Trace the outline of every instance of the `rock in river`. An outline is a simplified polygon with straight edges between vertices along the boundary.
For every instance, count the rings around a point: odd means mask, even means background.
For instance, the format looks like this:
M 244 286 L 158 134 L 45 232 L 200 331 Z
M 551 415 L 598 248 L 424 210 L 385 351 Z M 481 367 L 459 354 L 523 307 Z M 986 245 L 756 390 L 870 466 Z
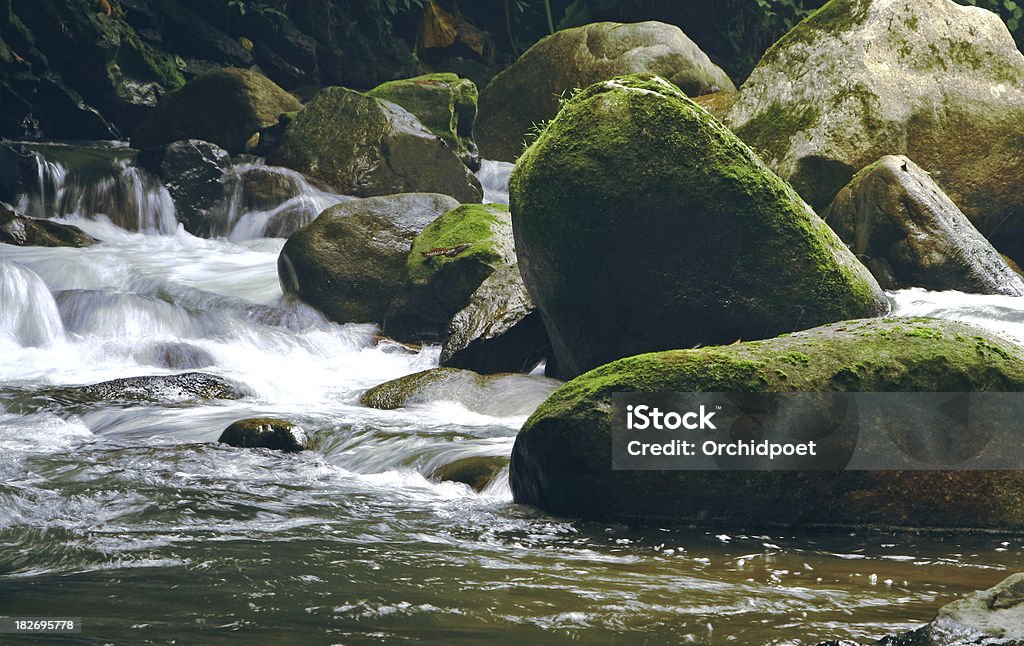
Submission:
M 308 448 L 309 440 L 303 429 L 288 421 L 274 418 L 247 418 L 233 423 L 226 428 L 219 438 L 218 442 L 241 448 L 264 448 L 289 452 L 298 452 Z
M 77 247 L 90 246 L 98 241 L 77 227 L 47 220 L 28 217 L 17 213 L 10 205 L 0 202 L 0 243 L 18 246 L 37 246 L 56 247 L 60 246 Z
M 394 297 L 401 289 L 405 278 L 406 262 L 413 239 L 435 219 L 459 205 L 456 200 L 445 195 L 413 193 L 368 198 L 341 203 L 324 211 L 318 218 L 292 235 L 284 246 L 278 260 L 278 271 L 283 291 L 293 294 L 337 322 L 382 322 Z
M 296 170 L 325 182 L 340 193 L 364 197 L 409 192 L 431 192 L 449 195 L 464 203 L 481 202 L 482 189 L 477 179 L 442 139 L 425 128 L 416 117 L 400 106 L 340 87 L 330 87 L 319 92 L 289 124 L 281 137 L 279 146 L 268 157 L 268 162 Z
M 883 288 L 892 290 L 917 286 L 938 291 L 949 290 L 986 294 L 1024 295 L 1024 282 L 935 183 L 927 173 L 905 156 L 886 156 L 861 171 L 839 194 L 823 215 L 826 222 L 865 264 Z
M 1024 235 L 1024 193 L 1019 189 L 1024 163 L 1019 144 L 1024 136 L 1024 58 L 1002 20 L 990 11 L 945 0 L 832 0 L 771 46 L 744 85 L 725 122 L 815 208 L 824 209 L 856 172 L 886 154 L 904 154 L 928 171 L 949 197 L 1000 250 L 1011 254 Z
M 530 131 L 554 117 L 559 110 L 561 100 L 574 91 L 616 76 L 638 73 L 648 73 L 662 76 L 692 96 L 735 88 L 728 76 L 707 57 L 678 27 L 653 21 L 631 24 L 600 22 L 560 31 L 541 40 L 518 58 L 516 62 L 493 79 L 481 94 L 477 138 L 483 158 L 514 161 L 523 150 L 523 142 Z
M 154 147 L 180 140 L 195 139 L 211 142 L 233 154 L 244 152 L 248 141 L 261 129 L 276 124 L 281 114 L 298 110 L 303 106 L 297 99 L 258 72 L 235 68 L 226 68 L 199 76 L 164 97 L 154 109 L 147 114 L 132 134 L 131 143 L 136 148 Z
M 416 237 L 408 257 L 405 285 L 393 304 L 384 326 L 384 333 L 400 340 L 415 342 L 443 342 L 441 365 L 468 369 L 483 373 L 528 372 L 545 358 L 550 345 L 542 324 L 522 281 L 515 254 L 510 215 L 506 205 L 463 205 L 441 216 Z
M 876 316 L 889 307 L 874 278 L 815 213 L 724 126 L 661 77 L 632 76 L 595 84 L 571 100 L 518 161 L 510 182 L 511 211 L 519 266 L 527 288 L 543 317 L 561 376 L 571 377 L 618 358 L 650 351 L 762 338 L 843 319 Z
M 1024 530 L 1024 473 L 1017 471 L 613 471 L 611 394 L 618 392 L 939 392 L 1017 392 L 1024 389 L 1024 349 L 991 334 L 961 323 L 924 319 L 872 319 L 838 323 L 765 341 L 647 354 L 615 361 L 566 383 L 538 408 L 518 434 L 512 455 L 510 481 L 515 499 L 561 515 L 624 522 L 685 524 L 751 530 L 773 527 L 924 527 L 966 531 L 979 529 Z

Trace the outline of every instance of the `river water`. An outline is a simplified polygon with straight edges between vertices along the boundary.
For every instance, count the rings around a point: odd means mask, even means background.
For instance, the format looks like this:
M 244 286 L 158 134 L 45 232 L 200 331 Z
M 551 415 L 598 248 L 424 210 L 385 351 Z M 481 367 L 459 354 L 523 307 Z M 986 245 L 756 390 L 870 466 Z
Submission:
M 737 535 L 577 522 L 513 504 L 504 473 L 479 493 L 464 485 L 427 478 L 437 467 L 468 456 L 509 456 L 516 433 L 545 383 L 515 387 L 498 402 L 471 410 L 453 402 L 435 402 L 390 412 L 360 407 L 359 394 L 377 383 L 437 365 L 438 347 L 411 352 L 377 338 L 373 326 L 329 324 L 307 307 L 283 301 L 275 270 L 282 238 L 258 238 L 260 214 L 238 214 L 231 235 L 208 241 L 167 226 L 160 186 L 140 185 L 152 212 L 136 209 L 136 232 L 123 212 L 114 224 L 103 215 L 103 202 L 65 209 L 62 215 L 104 242 L 86 249 L 0 248 L 0 615 L 82 617 L 84 628 L 74 643 L 474 643 L 512 644 L 583 643 L 814 644 L 826 638 L 873 639 L 927 621 L 940 604 L 1024 568 L 1024 540 L 1005 537 L 940 538 L 877 534 Z M 33 404 L 32 389 L 92 383 L 122 377 L 180 372 L 187 368 L 222 375 L 250 393 L 240 401 L 136 405 L 101 403 L 68 409 Z M 969 320 L 1024 340 L 1024 310 L 1019 299 L 912 290 L 891 295 L 899 313 Z M 315 450 L 295 455 L 222 447 L 215 440 L 230 422 L 255 415 L 281 416 L 299 423 L 311 434 Z M 499 199 L 507 167 L 487 166 L 490 196 Z M 318 193 L 310 209 L 320 209 L 333 197 Z

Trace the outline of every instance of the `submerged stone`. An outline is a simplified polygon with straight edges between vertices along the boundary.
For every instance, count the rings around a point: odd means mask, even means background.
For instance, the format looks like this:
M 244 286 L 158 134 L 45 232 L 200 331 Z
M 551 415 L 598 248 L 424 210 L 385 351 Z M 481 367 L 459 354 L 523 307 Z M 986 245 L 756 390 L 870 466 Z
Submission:
M 309 440 L 304 430 L 298 426 L 286 420 L 271 418 L 249 418 L 234 422 L 225 429 L 219 438 L 218 442 L 241 448 L 263 448 L 288 452 L 298 452 L 309 448 Z
M 645 524 L 660 523 L 755 530 L 773 527 L 816 527 L 935 528 L 953 531 L 1024 529 L 1024 473 L 1016 471 L 635 471 L 612 470 L 612 394 L 617 393 L 711 392 L 740 393 L 783 392 L 1017 392 L 1024 389 L 1024 349 L 987 332 L 961 323 L 927 319 L 874 319 L 841 322 L 768 340 L 726 346 L 652 353 L 622 359 L 591 371 L 563 385 L 528 419 L 516 439 L 511 462 L 510 481 L 515 500 L 566 516 Z
M 439 467 L 430 473 L 429 477 L 441 481 L 459 482 L 467 485 L 478 492 L 482 491 L 495 480 L 508 465 L 508 459 L 498 456 L 475 456 L 463 458 Z
M 572 377 L 614 359 L 650 351 L 763 338 L 828 322 L 883 314 L 889 306 L 875 280 L 817 215 L 731 132 L 672 85 L 657 77 L 633 76 L 595 84 L 569 101 L 517 163 L 510 182 L 511 211 L 519 266 L 527 288 L 544 319 L 561 376 Z
M 904 153 L 932 175 L 940 187 L 996 247 L 1012 254 L 1024 234 L 1024 192 L 1020 191 L 1020 178 L 1024 171 L 1024 156 L 1020 156 L 1020 142 L 1024 134 L 1024 58 L 1000 17 L 979 7 L 962 6 L 950 0 L 832 0 L 771 46 L 745 83 L 725 122 L 816 209 L 824 209 L 855 173 L 884 155 Z

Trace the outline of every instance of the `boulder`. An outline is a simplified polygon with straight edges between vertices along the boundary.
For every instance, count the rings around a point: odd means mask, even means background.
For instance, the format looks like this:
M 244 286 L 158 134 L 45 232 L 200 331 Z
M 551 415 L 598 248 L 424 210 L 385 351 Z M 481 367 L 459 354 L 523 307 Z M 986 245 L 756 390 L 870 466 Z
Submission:
M 159 178 L 168 191 L 173 201 L 177 220 L 182 223 L 186 231 L 200 237 L 210 237 L 227 234 L 227 218 L 224 178 L 231 164 L 230 156 L 227 151 L 210 142 L 188 139 L 140 151 L 136 159 L 136 164 Z
M 819 217 L 732 133 L 663 78 L 635 76 L 595 84 L 571 100 L 518 161 L 510 181 L 510 201 L 519 267 L 527 288 L 544 319 L 561 377 L 572 377 L 614 359 L 650 351 L 763 338 L 836 320 L 880 315 L 889 307 L 875 280 Z
M 1024 58 L 1000 17 L 982 8 L 961 6 L 950 0 L 832 0 L 772 46 L 746 81 L 726 123 L 816 209 L 824 209 L 857 171 L 887 154 L 904 154 L 920 165 L 996 247 L 1006 251 L 1024 237 L 1024 194 L 1018 188 L 1024 169 L 1019 143 L 1024 135 Z
M 118 405 L 123 406 L 132 406 L 140 404 L 180 404 L 214 400 L 236 400 L 245 397 L 248 393 L 245 388 L 222 377 L 202 372 L 188 372 L 179 374 L 122 378 L 88 385 L 53 387 L 34 392 L 22 405 L 26 411 L 43 409 L 81 412 L 96 406 Z
M 477 413 L 499 417 L 530 415 L 557 387 L 559 383 L 551 379 L 522 375 L 480 375 L 468 370 L 452 368 L 436 368 L 405 376 L 379 385 L 367 391 L 360 400 L 364 406 L 385 410 L 390 410 L 442 401 L 454 401 Z
M 98 241 L 77 227 L 42 219 L 31 218 L 17 213 L 8 205 L 0 202 L 0 243 L 18 246 L 36 246 L 57 247 L 61 246 L 76 247 L 90 246 Z
M 163 98 L 156 107 L 147 114 L 132 134 L 131 143 L 134 148 L 149 148 L 180 140 L 197 139 L 213 143 L 233 154 L 244 152 L 251 138 L 261 129 L 277 123 L 281 114 L 298 110 L 302 107 L 297 99 L 256 71 L 236 68 L 226 68 L 199 76 Z
M 508 465 L 508 458 L 497 456 L 471 456 L 473 457 L 462 458 L 439 467 L 430 473 L 429 477 L 436 480 L 462 483 L 467 485 L 477 492 L 481 492 L 496 479 Z
M 237 421 L 228 426 L 219 437 L 218 442 L 235 447 L 246 448 L 262 448 L 278 450 L 285 452 L 299 452 L 309 447 L 308 437 L 302 428 L 286 420 L 270 418 L 249 418 Z
M 1024 349 L 978 328 L 955 322 L 924 319 L 869 319 L 833 324 L 765 341 L 640 355 L 613 362 L 564 384 L 528 419 L 516 439 L 511 460 L 510 482 L 515 499 L 561 515 L 626 522 L 684 524 L 751 530 L 773 527 L 915 527 L 962 531 L 984 528 L 1010 531 L 1024 529 L 1024 505 L 1020 504 L 1024 473 L 1013 471 L 629 471 L 612 469 L 612 394 L 618 392 L 662 393 L 669 392 L 966 392 L 973 391 L 1016 392 L 1024 388 Z
M 480 170 L 480 157 L 473 135 L 477 114 L 478 91 L 476 86 L 471 80 L 462 78 L 452 73 L 435 73 L 408 79 L 387 82 L 369 91 L 366 95 L 397 104 L 415 116 L 429 130 L 444 141 L 472 171 Z
M 340 87 L 330 87 L 321 91 L 290 122 L 281 137 L 279 146 L 268 157 L 268 162 L 296 170 L 328 183 L 339 193 L 366 197 L 408 192 L 433 192 L 449 195 L 464 203 L 482 201 L 482 190 L 478 180 L 441 139 L 424 127 L 416 117 L 398 105 Z
M 983 644 L 987 646 L 1018 646 L 1024 642 L 1024 574 L 1016 573 L 989 589 L 972 593 L 939 609 L 937 615 L 929 624 L 909 632 L 885 638 L 877 642 L 876 646 L 967 646 Z
M 415 238 L 408 256 L 406 280 L 385 321 L 383 330 L 386 335 L 408 342 L 444 342 L 440 364 L 485 373 L 529 371 L 545 358 L 550 344 L 520 276 L 515 254 L 510 214 L 506 205 L 463 205 L 439 217 Z
M 825 221 L 869 269 L 883 288 L 891 290 L 915 287 L 938 291 L 949 290 L 986 294 L 1024 295 L 1024 282 L 935 183 L 927 173 L 905 156 L 886 156 L 859 172 L 847 186 L 843 188 L 823 215 Z
M 616 76 L 640 73 L 658 74 L 692 96 L 735 88 L 726 73 L 714 64 L 678 27 L 658 22 L 649 21 L 632 24 L 601 22 L 560 31 L 543 39 L 528 50 L 511 66 L 491 80 L 480 96 L 480 115 L 477 127 L 477 141 L 484 158 L 513 162 L 523 150 L 524 138 L 558 113 L 561 101 L 570 93 Z
M 456 199 L 438 194 L 411 193 L 348 201 L 327 209 L 309 225 L 299 230 L 288 239 L 278 259 L 278 272 L 284 294 L 292 294 L 316 308 L 336 322 L 382 322 L 395 295 L 401 290 L 405 277 L 406 261 L 412 241 L 425 227 L 442 214 L 458 206 Z

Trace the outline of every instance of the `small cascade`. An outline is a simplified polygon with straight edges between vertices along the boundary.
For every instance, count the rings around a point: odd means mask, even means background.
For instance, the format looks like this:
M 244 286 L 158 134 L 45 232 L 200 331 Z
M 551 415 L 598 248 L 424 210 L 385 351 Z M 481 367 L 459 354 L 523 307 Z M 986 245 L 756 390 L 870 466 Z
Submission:
M 57 306 L 51 293 L 40 277 L 29 269 L 16 263 L 0 259 L 0 340 L 7 339 L 21 346 L 36 347 L 49 345 L 64 335 L 64 330 Z
M 174 204 L 166 188 L 146 171 L 131 164 L 131 157 L 123 154 L 110 154 L 110 149 L 102 148 L 98 154 L 90 155 L 91 149 L 72 149 L 77 155 L 62 150 L 54 154 L 55 147 L 45 147 L 34 151 L 37 168 L 38 183 L 21 197 L 17 207 L 20 212 L 39 218 L 76 218 L 95 219 L 104 218 L 125 229 L 150 233 L 172 233 L 177 227 Z
M 247 163 L 234 166 L 231 170 L 226 182 L 230 192 L 228 203 L 228 240 L 240 241 L 266 237 L 287 237 L 300 228 L 310 223 L 325 209 L 338 203 L 352 198 L 331 193 L 314 187 L 302 174 L 286 168 Z
M 483 199 L 484 203 L 509 204 L 509 179 L 515 164 L 507 162 L 488 160 L 483 160 L 480 169 L 476 174 L 481 183 L 484 194 Z

